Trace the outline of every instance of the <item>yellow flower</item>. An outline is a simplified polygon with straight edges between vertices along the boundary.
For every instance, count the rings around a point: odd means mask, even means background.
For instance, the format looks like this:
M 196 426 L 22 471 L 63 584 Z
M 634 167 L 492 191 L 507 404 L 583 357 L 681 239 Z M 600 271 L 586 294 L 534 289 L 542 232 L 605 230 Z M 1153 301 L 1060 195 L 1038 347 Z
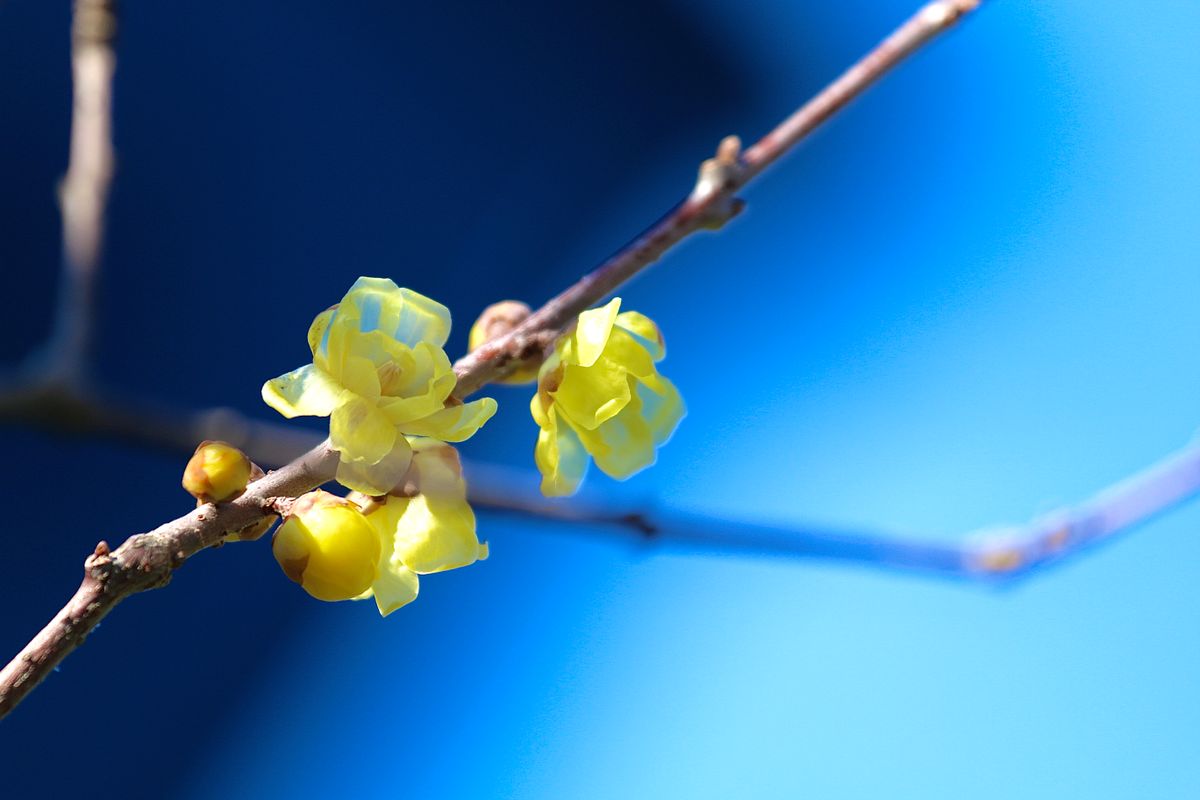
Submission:
M 416 598 L 418 590 L 418 576 L 466 566 L 487 557 L 488 547 L 477 539 L 475 517 L 467 501 L 460 459 L 454 448 L 430 439 L 414 439 L 412 465 L 402 484 L 396 489 L 405 496 L 390 495 L 372 503 L 365 514 L 382 542 L 382 548 L 377 577 L 366 597 L 373 596 L 383 617 Z
M 317 316 L 307 334 L 314 362 L 265 383 L 262 392 L 264 401 L 285 416 L 330 416 L 330 440 L 341 456 L 336 479 L 347 487 L 373 496 L 388 493 L 407 472 L 413 454 L 404 434 L 457 442 L 467 439 L 496 412 L 496 401 L 487 397 L 464 405 L 449 399 L 457 379 L 443 349 L 452 323 L 446 307 L 416 292 L 398 287 L 389 279 L 360 277 L 339 304 Z
M 340 497 L 318 490 L 299 497 L 272 539 L 272 549 L 274 556 L 287 576 L 315 598 L 327 601 L 352 599 L 369 590 L 376 577 L 381 550 L 378 534 L 357 506 Z
M 602 471 L 614 478 L 624 479 L 655 462 L 655 449 L 668 439 L 686 412 L 676 386 L 659 374 L 654 364 L 666 355 L 658 327 L 644 315 L 630 311 L 619 313 L 621 298 L 615 298 L 606 306 L 581 313 L 574 331 L 560 338 L 539 373 L 538 390 L 531 403 L 532 414 L 540 429 L 534 458 L 543 476 L 542 490 L 545 495 L 569 495 L 579 487 L 591 455 Z
M 413 455 L 410 468 L 396 491 L 403 493 L 380 498 L 357 495 L 361 505 L 319 490 L 298 498 L 273 538 L 272 551 L 286 575 L 317 599 L 331 601 L 374 598 L 383 617 L 414 600 L 419 592 L 419 575 L 465 566 L 487 557 L 488 548 L 477 540 L 474 515 L 466 499 L 466 489 L 457 452 L 450 446 L 425 437 L 411 441 Z

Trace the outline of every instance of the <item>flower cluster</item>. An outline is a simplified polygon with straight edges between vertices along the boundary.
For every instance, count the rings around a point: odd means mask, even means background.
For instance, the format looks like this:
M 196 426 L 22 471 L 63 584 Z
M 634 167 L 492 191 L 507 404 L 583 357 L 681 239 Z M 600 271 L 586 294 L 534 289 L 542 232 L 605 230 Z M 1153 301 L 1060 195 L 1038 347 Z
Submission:
M 373 598 L 384 616 L 417 598 L 420 576 L 465 566 L 487 557 L 487 545 L 479 541 L 457 451 L 447 443 L 465 441 L 496 412 L 496 401 L 487 398 L 464 404 L 452 396 L 457 379 L 443 347 L 450 332 L 450 312 L 439 303 L 385 279 L 361 277 L 337 305 L 317 316 L 307 336 L 314 361 L 264 384 L 262 398 L 285 416 L 330 416 L 330 443 L 340 457 L 335 478 L 352 492 L 344 498 L 320 490 L 296 499 L 273 537 L 272 550 L 284 573 L 315 598 L 330 601 Z M 679 391 L 656 370 L 665 353 L 662 336 L 653 321 L 634 311 L 621 312 L 619 297 L 603 307 L 583 312 L 536 372 L 538 386 L 530 408 L 540 429 L 535 452 L 545 495 L 569 495 L 578 488 L 591 457 L 607 475 L 623 479 L 650 465 L 685 413 Z M 190 464 L 184 483 L 203 503 L 236 497 L 260 472 L 238 450 L 222 443 L 204 443 Z M 489 307 L 470 332 L 473 350 L 519 326 L 531 313 L 526 305 L 508 301 Z M 535 377 L 535 369 L 526 363 L 505 382 L 529 382 Z M 255 538 L 267 529 L 262 524 L 229 538 Z
M 389 279 L 359 277 L 339 304 L 317 316 L 307 334 L 314 361 L 264 384 L 263 400 L 285 416 L 330 416 L 330 441 L 341 456 L 336 479 L 343 485 L 370 495 L 386 494 L 407 472 L 413 454 L 407 436 L 430 437 L 447 443 L 466 440 L 496 412 L 496 402 L 489 397 L 461 405 L 449 397 L 457 380 L 443 348 L 452 325 L 446 307 L 416 292 L 398 287 Z
M 539 371 L 538 390 L 531 402 L 531 412 L 540 429 L 534 458 L 543 476 L 542 490 L 545 495 L 569 495 L 577 489 L 586 471 L 589 454 L 604 473 L 622 480 L 654 463 L 657 448 L 669 438 L 686 412 L 677 387 L 658 373 L 655 364 L 665 356 L 664 342 L 656 325 L 642 314 L 632 311 L 620 312 L 621 298 L 615 298 L 606 306 L 581 313 L 573 332 L 560 338 Z

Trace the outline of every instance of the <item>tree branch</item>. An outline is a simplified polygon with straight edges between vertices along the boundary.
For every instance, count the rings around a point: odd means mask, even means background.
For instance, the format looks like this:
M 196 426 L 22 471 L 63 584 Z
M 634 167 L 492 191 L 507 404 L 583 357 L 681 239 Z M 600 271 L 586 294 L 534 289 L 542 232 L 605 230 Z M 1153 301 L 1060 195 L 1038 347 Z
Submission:
M 904 58 L 948 28 L 978 4 L 971 0 L 938 0 L 927 5 L 864 58 L 752 148 L 743 160 L 736 138 L 723 141 L 716 157 L 704 163 L 693 192 L 658 222 L 585 277 L 539 309 L 512 332 L 482 346 L 454 364 L 459 381 L 454 395 L 461 399 L 526 363 L 540 360 L 547 345 L 582 312 L 661 257 L 670 248 L 699 229 L 719 229 L 741 209 L 734 193 Z M 217 507 L 206 505 L 147 534 L 134 535 L 111 554 L 102 542 L 85 564 L 85 577 L 75 597 L 0 674 L 0 718 L 12 710 L 90 631 L 111 608 L 130 594 L 162 586 L 187 557 L 220 541 L 225 534 L 255 523 L 271 513 L 266 500 L 273 495 L 295 497 L 332 479 L 338 458 L 326 440 L 302 457 L 253 484 L 240 499 Z M 113 61 L 111 42 L 115 27 L 112 0 L 77 0 L 73 59 L 76 85 L 75 130 L 72 141 L 72 168 L 78 163 L 80 193 L 75 195 L 71 168 L 64 186 L 64 245 L 76 295 L 88 305 L 94 265 L 99 252 L 103 202 L 111 169 L 108 135 L 108 112 Z M 80 321 L 60 321 L 60 340 L 52 351 L 75 373 L 86 347 L 87 325 Z M 88 131 L 89 146 L 74 144 Z M 97 150 L 93 137 L 106 137 Z
M 72 34 L 73 109 L 68 168 L 60 187 L 60 204 L 62 215 L 63 267 L 53 331 L 40 365 L 48 381 L 75 382 L 82 381 L 93 327 L 95 280 L 101 255 L 106 203 L 114 167 L 111 131 L 112 83 L 115 66 L 113 43 L 116 33 L 115 0 L 75 0 Z
M 1028 576 L 1136 526 L 1200 492 L 1200 445 L 1195 443 L 1082 502 L 1044 514 L 1023 525 L 996 526 L 942 541 L 891 532 L 846 530 L 823 526 L 776 525 L 687 513 L 656 507 L 623 491 L 588 486 L 569 500 L 545 497 L 538 490 L 539 476 L 533 471 L 464 459 L 470 504 L 478 508 L 562 522 L 600 535 L 625 534 L 639 543 L 766 556 L 829 560 L 972 581 L 1009 582 Z M 248 419 L 232 409 L 213 409 L 190 414 L 112 400 L 70 395 L 66 393 L 27 397 L 19 403 L 0 395 L 0 422 L 31 424 L 50 431 L 104 437 L 153 447 L 187 457 L 201 439 L 220 439 L 241 448 L 257 463 L 270 467 L 284 464 L 322 443 L 320 435 L 287 424 Z
M 538 310 L 509 333 L 487 343 L 456 363 L 459 396 L 469 395 L 487 383 L 510 374 L 525 362 L 538 360 L 547 341 L 583 311 L 592 306 L 654 262 L 675 245 L 697 231 L 719 229 L 743 208 L 735 193 L 908 56 L 957 23 L 964 15 L 978 7 L 980 0 L 939 0 L 927 4 L 869 53 L 740 156 L 740 142 L 733 136 L 722 142 L 716 157 L 703 163 L 694 191 L 673 209 L 593 271 Z

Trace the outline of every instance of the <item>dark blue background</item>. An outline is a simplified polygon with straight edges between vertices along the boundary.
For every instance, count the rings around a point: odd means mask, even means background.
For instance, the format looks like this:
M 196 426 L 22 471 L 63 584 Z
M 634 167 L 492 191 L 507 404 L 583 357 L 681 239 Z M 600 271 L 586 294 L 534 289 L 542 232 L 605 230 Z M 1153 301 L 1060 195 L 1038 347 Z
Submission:
M 821 564 L 640 551 L 548 523 L 480 517 L 494 556 L 486 564 L 424 580 L 419 602 L 382 622 L 369 605 L 316 603 L 283 579 L 264 545 L 224 549 L 192 560 L 167 590 L 131 599 L 0 728 L 0 771 L 13 796 L 194 797 L 264 796 L 663 797 L 1193 797 L 1200 789 L 1195 505 L 1007 593 Z M 1197 427 L 1200 161 L 1199 9 L 1184 1 L 1141 6 L 1076 0 L 1046 6 L 996 2 L 857 104 L 747 194 L 750 210 L 720 236 L 693 240 L 622 295 L 662 324 L 670 351 L 662 369 L 681 386 L 691 412 L 657 466 L 624 488 L 689 511 L 953 536 L 1076 500 L 1185 443 Z M 722 134 L 759 135 L 914 9 L 904 1 L 516 4 L 124 2 L 115 112 L 118 163 L 102 287 L 95 369 L 113 386 L 194 408 L 223 403 L 264 418 L 260 382 L 304 361 L 306 324 L 361 274 L 385 275 L 448 303 L 455 314 L 454 354 L 480 308 L 504 296 L 541 302 L 676 201 Z M 186 511 L 180 457 L 5 428 L 0 646 L 14 653 L 76 587 L 84 553 Z M 0 5 L 0 264 L 6 288 L 0 359 L 15 363 L 46 336 L 57 277 L 58 225 L 53 188 L 65 168 L 69 107 L 68 4 L 12 0 Z M 502 413 L 464 448 L 469 456 L 529 466 L 534 432 L 524 390 L 493 389 Z

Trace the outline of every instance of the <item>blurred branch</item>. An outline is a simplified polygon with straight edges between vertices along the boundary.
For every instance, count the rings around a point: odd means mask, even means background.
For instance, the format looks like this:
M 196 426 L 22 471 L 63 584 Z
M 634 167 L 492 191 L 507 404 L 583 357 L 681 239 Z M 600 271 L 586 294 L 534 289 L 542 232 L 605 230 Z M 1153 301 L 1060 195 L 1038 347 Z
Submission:
M 454 395 L 460 399 L 527 363 L 540 360 L 546 348 L 579 313 L 598 302 L 689 235 L 702 229 L 720 229 L 743 205 L 734 193 L 903 59 L 947 29 L 978 4 L 978 0 L 938 0 L 927 5 L 854 66 L 741 156 L 737 138 L 723 140 L 716 157 L 703 163 L 694 190 L 669 213 L 600 266 L 539 309 L 513 331 L 480 347 L 454 364 L 459 381 Z M 241 498 L 218 506 L 206 505 L 147 534 L 134 535 L 113 552 L 102 541 L 85 563 L 84 580 L 73 598 L 0 674 L 0 717 L 8 713 L 73 649 L 117 603 L 131 594 L 165 585 L 174 570 L 191 555 L 222 540 L 223 535 L 255 523 L 272 514 L 273 498 L 297 496 L 332 479 L 338 456 L 326 440 L 295 461 L 251 485 Z M 64 186 L 64 247 L 68 288 L 58 312 L 73 318 L 59 321 L 50 352 L 52 365 L 61 365 L 71 380 L 33 379 L 9 388 L 15 395 L 28 394 L 70 405 L 88 396 L 79 382 L 92 311 L 91 290 L 100 247 L 104 201 L 111 172 L 111 146 L 108 140 L 115 12 L 112 0 L 76 0 L 73 54 L 76 99 L 70 168 Z
M 1200 444 L 1195 444 L 1100 492 L 1084 502 L 1043 514 L 1027 524 L 995 527 L 940 541 L 881 531 L 850 531 L 821 526 L 771 525 L 668 510 L 616 491 L 588 486 L 570 500 L 544 497 L 537 488 L 541 478 L 532 471 L 475 461 L 464 461 L 470 502 L 479 508 L 558 521 L 601 535 L 624 534 L 641 543 L 728 553 L 832 560 L 910 572 L 940 574 L 948 578 L 1002 582 L 1022 578 L 1133 527 L 1200 492 Z M 257 463 L 270 467 L 288 463 L 321 444 L 321 435 L 282 423 L 252 420 L 231 409 L 219 408 L 189 414 L 127 402 L 61 394 L 48 397 L 30 396 L 18 404 L 0 395 L 0 422 L 28 424 L 51 431 L 131 442 L 188 457 L 199 440 L 220 439 L 241 448 Z
M 112 83 L 115 66 L 113 43 L 116 33 L 115 0 L 75 0 L 72 37 L 73 110 L 68 169 L 60 187 L 64 266 L 53 333 L 42 365 L 50 378 L 64 382 L 79 382 L 83 376 L 94 322 L 94 299 L 95 281 L 102 249 L 105 209 L 114 167 L 111 131 Z

